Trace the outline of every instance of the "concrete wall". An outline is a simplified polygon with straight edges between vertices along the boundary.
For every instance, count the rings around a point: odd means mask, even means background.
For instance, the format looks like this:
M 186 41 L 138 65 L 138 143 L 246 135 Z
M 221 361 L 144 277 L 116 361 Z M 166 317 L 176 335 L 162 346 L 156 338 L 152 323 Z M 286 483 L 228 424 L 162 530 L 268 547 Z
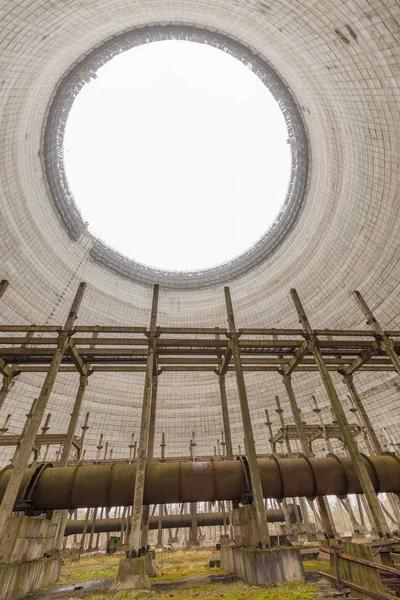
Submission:
M 16 564 L 0 565 L 0 600 L 16 600 L 23 597 L 29 593 L 50 585 L 59 579 L 62 562 L 62 558 L 48 558 L 39 560 Z
M 0 565 L 4 563 L 12 563 L 26 561 L 31 561 L 41 559 L 48 553 L 52 551 L 54 544 L 53 538 L 54 528 L 52 521 L 45 519 L 31 518 L 20 515 L 10 519 L 7 530 L 0 540 Z
M 283 582 L 300 581 L 304 581 L 304 574 L 300 552 L 296 549 L 269 549 L 261 550 L 253 548 L 249 549 L 232 546 L 221 546 L 221 567 L 225 569 L 229 572 L 234 573 L 240 578 L 254 585 L 275 585 Z

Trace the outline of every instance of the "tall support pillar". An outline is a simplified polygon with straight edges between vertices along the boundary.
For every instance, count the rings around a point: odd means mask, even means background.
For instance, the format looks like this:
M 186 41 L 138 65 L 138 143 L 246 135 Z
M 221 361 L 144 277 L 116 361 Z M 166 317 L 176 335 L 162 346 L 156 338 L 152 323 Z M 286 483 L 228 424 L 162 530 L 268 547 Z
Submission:
M 154 451 L 155 426 L 158 382 L 158 373 L 152 376 L 151 402 L 149 422 L 148 444 L 147 451 L 147 458 L 148 462 L 153 459 Z M 141 543 L 141 547 L 147 548 L 148 544 L 149 526 L 150 506 L 146 505 L 143 508 L 142 526 Z
M 58 466 L 62 467 L 67 466 L 73 441 L 82 404 L 88 381 L 88 373 L 80 376 L 78 389 L 67 432 Z M 66 523 L 68 518 L 68 510 L 65 511 L 56 511 L 53 515 L 53 523 L 57 528 L 56 541 L 56 548 L 61 551 Z
M 189 542 L 188 547 L 199 546 L 198 537 L 197 513 L 197 502 L 190 502 L 190 508 L 191 526 L 189 532 Z
M 386 521 L 368 472 L 360 453 L 356 442 L 352 434 L 351 429 L 334 385 L 329 371 L 326 365 L 319 347 L 319 342 L 310 325 L 296 290 L 292 289 L 291 294 L 294 304 L 298 313 L 300 323 L 303 327 L 310 351 L 312 352 L 337 421 L 342 433 L 344 441 L 346 445 L 354 465 L 355 471 L 359 480 L 371 511 L 372 517 L 380 537 L 390 537 L 391 533 Z
M 159 518 L 158 522 L 157 541 L 157 548 L 162 549 L 163 547 L 163 533 L 162 526 L 163 508 L 163 504 L 159 504 Z
M 230 346 L 234 363 L 244 434 L 245 449 L 249 468 L 254 502 L 260 535 L 261 547 L 264 548 L 270 546 L 270 539 L 267 522 L 265 515 L 263 495 L 260 473 L 258 465 L 254 439 L 249 408 L 242 365 L 240 353 L 239 339 L 239 335 L 236 328 L 230 292 L 229 288 L 225 286 L 224 290 L 230 336 Z
M 307 509 L 306 502 L 305 498 L 301 497 L 299 500 L 301 508 L 304 524 L 306 528 L 306 533 L 310 533 L 309 521 Z M 285 424 L 283 413 L 283 409 L 281 407 L 279 397 L 275 395 L 275 401 L 277 406 L 276 411 L 278 413 L 282 430 L 284 430 Z M 296 519 L 298 522 L 300 529 L 302 526 L 301 521 L 299 517 L 297 505 L 297 499 L 293 497 L 293 503 Z M 287 450 L 289 457 L 293 457 L 290 441 L 287 435 L 285 437 L 285 442 Z
M 57 347 L 54 353 L 31 419 L 26 429 L 25 435 L 21 441 L 19 450 L 9 482 L 0 506 L 0 536 L 4 534 L 5 527 L 12 513 L 27 464 L 34 445 L 35 440 L 60 366 L 64 355 L 70 344 L 70 332 L 77 317 L 77 313 L 82 300 L 86 285 L 85 283 L 81 283 L 73 301 L 70 312 L 63 329 L 58 336 Z
M 86 513 L 85 522 L 81 538 L 80 543 L 80 551 L 83 552 L 85 547 L 85 542 L 87 533 L 89 518 L 90 512 L 90 508 L 88 508 Z
M 290 375 L 283 375 L 283 381 L 287 394 L 295 423 L 297 429 L 302 450 L 305 455 L 309 458 L 313 456 L 307 437 L 305 433 L 304 426 L 296 400 L 293 389 Z M 327 499 L 322 497 L 317 497 L 316 499 L 323 524 L 324 531 L 328 538 L 332 538 L 335 536 L 335 532 L 333 520 Z
M 349 389 L 350 394 L 349 398 L 354 407 L 350 409 L 356 416 L 365 430 L 365 439 L 367 447 L 369 453 L 383 454 L 384 450 L 367 414 L 366 410 L 354 384 L 353 375 L 346 375 L 343 380 Z M 387 494 L 388 500 L 397 522 L 397 527 L 400 527 L 400 520 L 399 499 L 393 494 Z
M 323 431 L 324 440 L 325 440 L 327 447 L 329 453 L 333 454 L 333 447 L 321 414 L 321 410 L 318 405 L 317 401 L 314 395 L 312 395 L 313 406 L 313 410 L 318 416 L 321 427 Z M 339 498 L 340 504 L 345 510 L 349 517 L 354 532 L 360 533 L 360 526 L 355 517 L 353 509 L 351 505 L 350 499 L 347 497 L 344 499 Z
M 0 389 L 0 409 L 2 408 L 4 404 L 8 394 L 14 382 L 14 377 L 11 375 L 4 375 L 2 381 L 2 385 Z
M 370 325 L 375 335 L 375 337 L 382 351 L 384 351 L 392 363 L 396 371 L 400 376 L 400 359 L 395 350 L 393 340 L 388 337 L 367 304 L 359 291 L 354 291 L 353 295 L 358 303 L 367 320 L 367 324 Z
M 83 457 L 85 452 L 84 448 L 84 444 L 86 436 L 86 433 L 89 428 L 89 421 L 90 413 L 88 412 L 85 417 L 84 423 L 81 427 L 82 431 L 81 440 L 81 448 L 78 450 L 77 455 L 77 460 L 83 460 Z
M 226 450 L 226 458 L 229 460 L 233 459 L 233 450 L 228 405 L 227 401 L 226 386 L 225 375 L 223 369 L 222 357 L 220 357 L 219 366 L 217 371 L 220 394 L 223 427 L 225 448 Z M 218 340 L 220 336 L 217 333 L 216 337 Z
M 80 375 L 79 385 L 74 405 L 66 436 L 64 443 L 62 452 L 58 466 L 67 466 L 74 436 L 76 431 L 77 424 L 88 381 L 88 375 Z
M 152 383 L 156 368 L 155 351 L 156 327 L 159 287 L 156 283 L 153 289 L 153 297 L 151 313 L 150 329 L 148 335 L 148 348 L 142 410 L 137 463 L 131 523 L 131 530 L 129 540 L 129 549 L 126 554 L 130 559 L 139 556 L 141 544 L 141 533 L 145 476 L 147 457 L 149 425 L 151 402 Z

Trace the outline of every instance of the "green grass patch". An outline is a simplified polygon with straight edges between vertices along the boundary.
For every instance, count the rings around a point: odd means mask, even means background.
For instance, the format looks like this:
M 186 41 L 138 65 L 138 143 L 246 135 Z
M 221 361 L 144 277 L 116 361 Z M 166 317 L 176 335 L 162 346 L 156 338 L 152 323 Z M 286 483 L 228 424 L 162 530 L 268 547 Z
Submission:
M 132 591 L 113 593 L 97 593 L 89 596 L 85 596 L 85 600 L 135 600 L 147 598 L 150 600 L 166 598 L 174 598 L 184 600 L 192 600 L 204 598 L 208 600 L 243 600 L 316 600 L 318 597 L 318 588 L 315 584 L 305 583 L 298 583 L 284 584 L 272 587 L 261 587 L 251 586 L 243 582 L 237 582 L 230 584 L 214 584 L 202 586 L 178 588 L 167 592 L 161 592 L 154 590 L 148 592 Z
M 317 570 L 325 572 L 329 572 L 330 568 L 330 566 L 329 561 L 309 560 L 305 561 L 303 561 L 303 567 L 305 571 L 312 570 Z

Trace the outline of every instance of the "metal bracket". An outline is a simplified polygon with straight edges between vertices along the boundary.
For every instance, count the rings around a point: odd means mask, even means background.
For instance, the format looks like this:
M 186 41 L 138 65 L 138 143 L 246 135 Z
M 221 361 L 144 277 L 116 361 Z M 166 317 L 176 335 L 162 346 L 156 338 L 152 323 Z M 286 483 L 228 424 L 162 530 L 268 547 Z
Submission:
M 28 484 L 24 492 L 23 499 L 17 502 L 14 507 L 14 512 L 23 512 L 27 516 L 39 516 L 45 513 L 47 511 L 36 511 L 33 507 L 33 495 L 38 482 L 43 472 L 48 468 L 52 468 L 54 464 L 50 463 L 41 463 L 36 467 L 35 471 Z
M 240 455 L 236 458 L 241 462 L 243 469 L 244 473 L 246 482 L 246 491 L 242 495 L 240 499 L 240 503 L 244 505 L 253 504 L 253 493 L 251 483 L 250 471 L 247 458 L 245 455 Z

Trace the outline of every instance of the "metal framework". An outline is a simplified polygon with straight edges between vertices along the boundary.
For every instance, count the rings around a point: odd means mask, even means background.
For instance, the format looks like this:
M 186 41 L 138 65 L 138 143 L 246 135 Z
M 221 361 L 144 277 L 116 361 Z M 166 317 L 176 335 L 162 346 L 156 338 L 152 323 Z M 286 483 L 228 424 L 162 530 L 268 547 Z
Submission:
M 135 557 L 147 543 L 149 511 L 142 506 L 153 503 L 144 497 L 147 481 L 147 466 L 152 464 L 158 376 L 165 371 L 201 371 L 214 373 L 219 377 L 225 442 L 230 459 L 232 447 L 224 377 L 228 371 L 235 371 L 244 435 L 245 456 L 242 460 L 246 473 L 246 493 L 249 501 L 254 501 L 262 548 L 270 544 L 267 522 L 264 517 L 262 474 L 255 448 L 244 377 L 246 371 L 275 371 L 281 375 L 288 396 L 298 438 L 308 462 L 312 457 L 306 427 L 301 418 L 291 381 L 294 371 L 319 373 L 329 398 L 341 438 L 346 446 L 362 491 L 365 495 L 378 533 L 382 537 L 391 535 L 376 494 L 377 489 L 354 439 L 354 427 L 348 421 L 329 372 L 336 371 L 342 375 L 356 405 L 362 404 L 354 387 L 353 376 L 357 371 L 395 371 L 400 374 L 400 331 L 383 329 L 358 291 L 354 295 L 372 330 L 357 329 L 341 330 L 312 328 L 296 290 L 290 292 L 302 328 L 237 328 L 229 287 L 224 288 L 228 328 L 214 327 L 157 327 L 158 284 L 154 284 L 150 328 L 133 326 L 74 325 L 87 284 L 81 282 L 64 325 L 0 325 L 0 372 L 3 378 L 0 400 L 0 408 L 20 372 L 46 372 L 46 377 L 38 399 L 35 403 L 20 441 L 14 467 L 0 505 L 0 535 L 10 517 L 55 379 L 59 372 L 79 372 L 80 384 L 63 449 L 62 464 L 67 464 L 79 413 L 89 376 L 96 372 L 145 372 L 144 392 L 134 487 L 131 491 L 132 514 L 128 556 Z M 334 536 L 332 520 L 323 499 L 317 498 L 326 534 Z M 0 284 L 0 298 L 9 284 L 3 280 Z M 192 529 L 196 530 L 196 511 L 193 503 Z M 326 426 L 317 434 L 330 438 Z M 291 496 L 303 496 L 296 489 Z

